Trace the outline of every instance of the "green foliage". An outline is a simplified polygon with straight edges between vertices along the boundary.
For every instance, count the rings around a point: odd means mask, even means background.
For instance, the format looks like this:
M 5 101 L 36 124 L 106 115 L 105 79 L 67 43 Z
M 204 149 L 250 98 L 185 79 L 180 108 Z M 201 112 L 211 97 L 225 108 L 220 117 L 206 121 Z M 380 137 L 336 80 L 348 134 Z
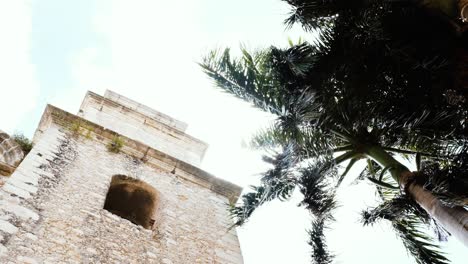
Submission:
M 433 244 L 430 244 L 431 238 L 427 235 L 420 231 L 420 222 L 410 219 L 406 219 L 402 220 L 394 221 L 392 224 L 397 233 L 401 238 L 408 252 L 414 256 L 417 263 L 420 264 L 444 264 L 449 263 L 449 260 L 441 254 L 439 247 Z
M 75 121 L 71 125 L 70 130 L 73 134 L 74 135 L 76 136 L 82 134 L 80 133 L 81 125 L 80 123 Z
M 312 228 L 309 232 L 310 239 L 309 244 L 312 248 L 312 257 L 314 262 L 322 264 L 328 264 L 333 262 L 333 255 L 328 252 L 327 246 L 325 242 L 324 229 L 326 228 L 325 219 L 312 220 Z
M 31 150 L 33 146 L 32 141 L 22 134 L 20 133 L 15 133 L 12 137 L 16 143 L 20 146 L 25 156 L 26 155 L 31 151 Z
M 74 121 L 71 125 L 69 129 L 72 133 L 72 135 L 77 137 L 79 136 L 83 136 L 87 139 L 92 139 L 92 133 L 94 132 L 94 128 L 91 126 L 86 124 L 79 121 Z
M 453 162 L 443 163 L 431 161 L 427 161 L 421 169 L 421 173 L 424 177 L 419 181 L 423 181 L 426 189 L 430 190 L 434 195 L 438 197 L 441 202 L 450 207 L 458 206 L 468 208 L 468 151 L 468 147 L 465 147 L 455 158 Z
M 124 144 L 124 141 L 118 136 L 114 136 L 107 146 L 108 151 L 115 153 L 119 153 Z
M 243 56 L 239 59 L 231 59 L 229 48 L 222 51 L 213 51 L 206 56 L 200 66 L 215 82 L 219 86 L 225 87 L 226 90 L 238 97 L 249 102 L 262 109 L 279 115 L 284 102 L 278 101 L 278 97 L 282 95 L 277 89 L 278 85 L 276 84 L 274 76 L 272 76 L 269 68 L 266 64 L 270 55 L 268 51 L 263 51 L 252 54 L 248 53 L 245 49 L 242 49 Z
M 379 205 L 362 212 L 362 220 L 364 225 L 371 225 L 382 219 L 390 221 L 397 234 L 402 240 L 408 252 L 414 256 L 417 264 L 429 264 L 436 263 L 440 264 L 449 263 L 449 261 L 440 250 L 440 247 L 435 243 L 435 239 L 420 230 L 432 228 L 436 235 L 439 241 L 445 241 L 449 235 L 435 220 L 431 219 L 430 215 L 413 200 L 406 195 L 401 195 L 398 190 L 387 189 L 383 190 L 377 186 L 380 198 L 384 201 Z
M 265 161 L 273 165 L 273 168 L 262 174 L 261 182 L 261 186 L 253 186 L 251 187 L 253 191 L 242 196 L 243 205 L 237 206 L 232 206 L 230 209 L 230 214 L 235 220 L 235 225 L 241 225 L 246 222 L 256 208 L 265 203 L 274 199 L 286 200 L 291 196 L 296 184 L 297 177 L 293 174 L 292 169 L 296 164 L 296 161 L 293 156 L 290 148 L 285 148 L 282 153 L 278 153 L 273 157 L 264 157 Z
M 86 136 L 85 134 L 86 139 L 92 139 L 92 133 L 94 132 L 94 128 L 88 128 L 87 131 Z
M 256 208 L 268 201 L 278 198 L 286 199 L 296 186 L 304 196 L 302 204 L 314 217 L 310 234 L 310 243 L 314 250 L 313 257 L 315 263 L 331 263 L 332 255 L 327 250 L 323 231 L 333 219 L 332 212 L 336 206 L 335 197 L 336 190 L 356 161 L 367 156 L 369 165 L 357 179 L 368 179 L 376 184 L 377 193 L 385 204 L 369 213 L 369 222 L 382 218 L 389 220 L 411 254 L 421 263 L 446 263 L 446 259 L 437 250 L 426 236 L 419 231 L 419 222 L 428 223 L 432 221 L 420 211 L 401 208 L 402 203 L 413 206 L 409 200 L 400 199 L 397 173 L 404 165 L 391 163 L 382 167 L 370 159 L 378 160 L 367 151 L 375 147 L 380 149 L 391 160 L 390 152 L 415 156 L 425 181 L 420 183 L 441 197 L 445 194 L 447 205 L 466 205 L 467 189 L 455 188 L 456 183 L 465 187 L 468 163 L 459 161 L 468 147 L 468 103 L 466 90 L 454 81 L 454 69 L 459 62 L 455 51 L 468 47 L 466 41 L 453 31 L 452 24 L 443 16 L 433 15 L 443 9 L 429 12 L 426 6 L 417 1 L 286 0 L 292 7 L 291 16 L 285 21 L 289 25 L 299 23 L 307 30 L 317 32 L 320 38 L 311 44 L 303 42 L 288 48 L 271 47 L 251 54 L 242 48 L 242 58 L 232 58 L 229 49 L 208 54 L 200 65 L 219 88 L 277 116 L 274 123 L 254 137 L 251 145 L 272 152 L 282 150 L 281 154 L 275 154 L 265 158 L 275 166 L 263 175 L 261 184 L 242 197 L 243 203 L 232 208 L 231 212 L 239 225 L 247 221 Z M 351 159 L 343 174 L 337 175 L 338 164 Z M 448 97 L 451 92 L 463 99 L 454 101 Z
M 391 222 L 397 234 L 402 240 L 408 252 L 412 254 L 418 264 L 434 264 L 432 263 L 442 264 L 449 263 L 448 259 L 440 252 L 440 247 L 434 243 L 434 239 L 421 231 L 425 227 L 430 227 L 431 219 L 429 215 L 420 206 L 407 196 L 396 195 L 391 198 L 393 196 L 386 197 L 383 203 L 376 207 L 363 212 L 363 223 L 366 225 L 372 224 L 381 219 L 385 219 Z M 448 235 L 446 231 L 437 226 L 434 231 L 438 232 L 438 237 L 441 241 Z

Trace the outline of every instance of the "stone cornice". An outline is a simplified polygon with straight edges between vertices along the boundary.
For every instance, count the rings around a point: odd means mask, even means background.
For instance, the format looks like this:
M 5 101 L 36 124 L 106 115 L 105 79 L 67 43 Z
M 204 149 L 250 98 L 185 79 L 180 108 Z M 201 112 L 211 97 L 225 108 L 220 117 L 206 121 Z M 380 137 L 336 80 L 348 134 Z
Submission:
M 108 145 L 115 137 L 119 137 L 123 142 L 123 146 L 120 151 L 127 154 L 141 159 L 147 164 L 173 173 L 175 177 L 179 177 L 197 184 L 213 191 L 228 198 L 231 202 L 235 202 L 238 198 L 242 190 L 242 188 L 234 184 L 219 178 L 201 169 L 166 154 L 143 143 L 124 136 L 85 119 L 67 112 L 52 105 L 47 105 L 35 134 L 34 139 L 35 142 L 39 140 L 42 133 L 46 131 L 53 123 L 67 129 L 72 133 L 83 136 L 87 139 L 96 141 Z
M 140 116 L 144 118 L 150 119 L 155 122 L 159 125 L 166 128 L 166 129 L 171 130 L 173 134 L 174 133 L 184 137 L 198 144 L 206 146 L 206 148 L 209 147 L 207 143 L 188 134 L 183 131 L 179 130 L 164 123 L 158 120 L 153 117 L 146 115 L 142 113 L 117 102 L 113 101 L 113 100 L 102 96 L 93 92 L 89 91 L 88 91 L 86 95 L 90 97 L 104 105 L 115 106 L 121 107 L 123 109 L 128 112 L 131 112 L 136 115 Z M 86 99 L 82 101 L 84 103 Z M 83 104 L 80 108 L 80 110 L 83 106 Z M 166 117 L 169 118 L 171 117 Z

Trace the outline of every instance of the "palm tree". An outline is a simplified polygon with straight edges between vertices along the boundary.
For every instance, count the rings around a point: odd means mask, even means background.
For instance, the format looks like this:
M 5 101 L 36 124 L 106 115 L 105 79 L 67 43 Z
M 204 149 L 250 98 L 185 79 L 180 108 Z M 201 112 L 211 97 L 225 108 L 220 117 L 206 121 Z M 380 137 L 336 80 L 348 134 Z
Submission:
M 375 183 L 378 195 L 382 198 L 382 204 L 363 212 L 363 224 L 371 224 L 380 219 L 388 220 L 418 263 L 444 263 L 448 262 L 430 237 L 420 231 L 420 225 L 434 225 L 441 239 L 450 233 L 468 246 L 468 154 L 466 83 L 455 81 L 459 78 L 453 74 L 459 62 L 456 52 L 466 49 L 464 36 L 448 31 L 446 21 L 434 15 L 415 1 L 295 1 L 289 0 L 295 11 L 286 23 L 300 22 L 306 29 L 317 31 L 321 37 L 313 44 L 304 43 L 283 49 L 273 47 L 251 54 L 244 49 L 242 58 L 232 59 L 229 50 L 210 52 L 200 65 L 219 87 L 278 117 L 274 123 L 251 140 L 254 146 L 267 149 L 272 154 L 264 158 L 274 166 L 264 173 L 260 185 L 242 197 L 242 203 L 230 209 L 238 225 L 243 224 L 258 206 L 273 199 L 287 199 L 297 187 L 304 196 L 303 204 L 314 216 L 310 237 L 314 261 L 318 263 L 330 263 L 333 257 L 327 250 L 323 231 L 333 218 L 333 210 L 336 206 L 334 194 L 353 165 L 360 159 L 366 159 L 368 165 L 358 178 Z M 415 157 L 418 170 L 414 173 L 393 157 L 398 154 Z M 339 165 L 348 160 L 344 173 L 338 174 Z

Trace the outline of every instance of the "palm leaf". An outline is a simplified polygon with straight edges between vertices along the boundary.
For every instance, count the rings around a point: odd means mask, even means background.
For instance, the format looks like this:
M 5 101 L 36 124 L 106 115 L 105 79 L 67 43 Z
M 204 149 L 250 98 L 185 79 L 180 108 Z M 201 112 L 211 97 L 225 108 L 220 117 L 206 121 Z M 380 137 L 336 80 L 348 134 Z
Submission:
M 325 219 L 320 219 L 312 221 L 312 229 L 308 232 L 310 237 L 309 238 L 309 244 L 312 248 L 312 257 L 313 263 L 318 264 L 327 264 L 332 263 L 334 257 L 328 250 L 325 240 L 324 229 L 326 228 Z
M 296 164 L 296 160 L 290 155 L 290 149 L 285 149 L 283 152 L 273 157 L 265 157 L 264 160 L 270 163 L 274 166 L 272 169 L 268 170 L 262 174 L 261 182 L 261 186 L 250 186 L 253 191 L 241 196 L 242 204 L 231 206 L 229 210 L 231 216 L 235 221 L 234 225 L 239 226 L 245 223 L 256 209 L 265 203 L 274 199 L 286 200 L 291 196 L 296 184 L 296 179 L 292 172 L 292 170 Z
M 415 259 L 418 264 L 446 264 L 450 261 L 441 253 L 440 248 L 436 245 L 432 243 L 432 239 L 428 236 L 419 230 L 421 228 L 421 224 L 416 220 L 410 219 L 405 220 L 401 220 L 393 222 L 393 227 L 402 240 L 407 250 Z
M 402 240 L 407 250 L 415 259 L 417 263 L 422 264 L 438 263 L 436 264 L 449 263 L 448 259 L 442 253 L 439 246 L 433 242 L 435 240 L 420 230 L 424 227 L 432 226 L 433 227 L 439 241 L 444 240 L 448 233 L 435 222 L 435 220 L 431 219 L 427 212 L 411 199 L 405 196 L 397 196 L 385 201 L 378 206 L 369 210 L 363 211 L 362 218 L 364 225 L 371 225 L 381 219 L 389 220 L 397 234 Z

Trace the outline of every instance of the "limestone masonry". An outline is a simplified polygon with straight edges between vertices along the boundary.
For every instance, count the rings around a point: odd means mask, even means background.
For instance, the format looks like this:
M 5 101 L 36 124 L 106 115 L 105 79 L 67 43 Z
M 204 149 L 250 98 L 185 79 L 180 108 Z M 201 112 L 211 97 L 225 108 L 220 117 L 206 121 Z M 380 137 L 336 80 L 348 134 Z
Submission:
M 179 263 L 243 263 L 237 235 L 228 216 L 227 205 L 236 201 L 241 191 L 239 187 L 216 177 L 198 168 L 207 148 L 207 144 L 186 134 L 186 124 L 108 90 L 103 97 L 88 91 L 77 116 L 48 104 L 33 139 L 34 147 L 18 166 L 18 152 L 9 145 L 0 145 L 0 162 L 6 172 L 0 180 L 0 263 Z M 8 137 L 0 131 L 0 144 Z
M 21 161 L 24 157 L 23 151 L 19 145 L 11 138 L 4 132 L 0 130 L 0 175 L 7 176 L 11 175 L 17 166 Z M 2 182 L 0 178 L 0 183 Z

